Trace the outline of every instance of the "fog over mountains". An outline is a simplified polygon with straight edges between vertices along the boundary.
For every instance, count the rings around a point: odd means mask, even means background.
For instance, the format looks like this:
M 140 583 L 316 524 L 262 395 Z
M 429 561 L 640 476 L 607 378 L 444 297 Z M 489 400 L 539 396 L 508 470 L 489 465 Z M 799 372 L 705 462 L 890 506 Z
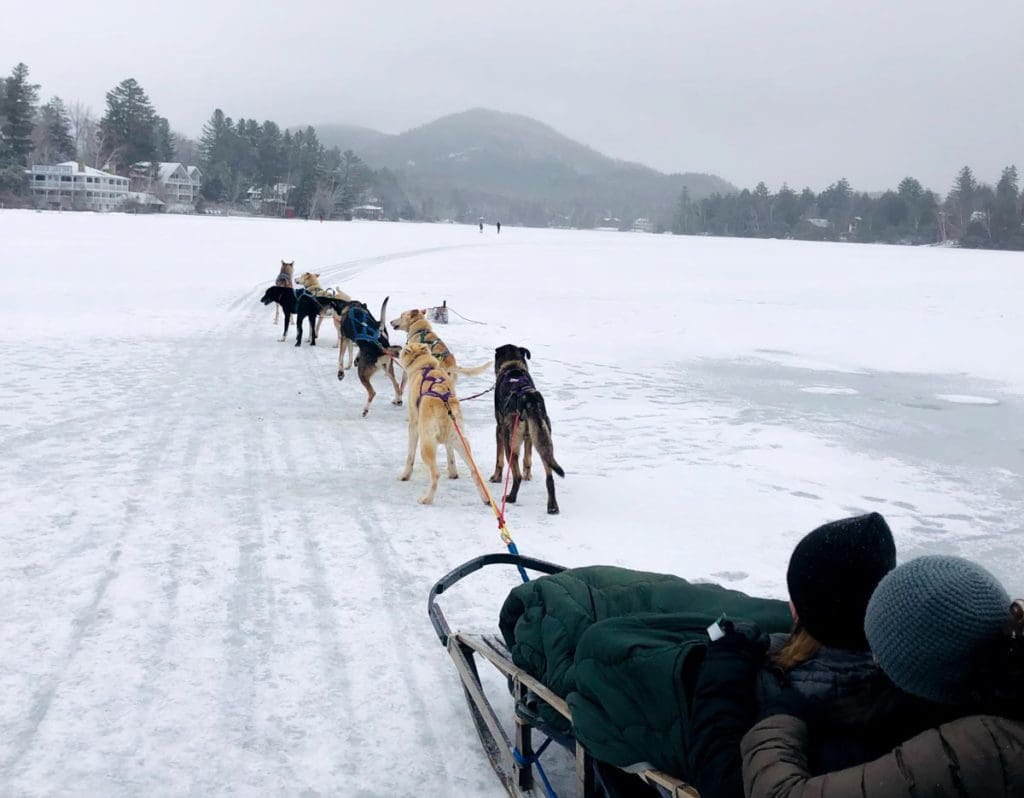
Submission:
M 479 108 L 443 117 L 395 136 L 360 126 L 318 123 L 314 126 L 323 145 L 353 150 L 373 168 L 393 170 L 403 191 L 430 216 L 471 221 L 479 215 L 515 224 L 599 226 L 606 217 L 616 218 L 624 227 L 640 216 L 666 226 L 685 186 L 694 199 L 736 189 L 718 176 L 700 173 L 666 174 L 640 164 L 613 159 L 563 135 L 545 124 L 524 116 Z

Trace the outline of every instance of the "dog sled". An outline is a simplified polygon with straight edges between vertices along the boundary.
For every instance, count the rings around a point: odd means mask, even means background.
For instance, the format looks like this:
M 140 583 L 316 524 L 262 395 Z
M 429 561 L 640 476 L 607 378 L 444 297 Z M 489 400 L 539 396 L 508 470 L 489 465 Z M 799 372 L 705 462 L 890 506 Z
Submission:
M 572 711 L 565 700 L 513 662 L 510 651 L 500 635 L 453 632 L 438 601 L 439 597 L 471 574 L 491 565 L 513 565 L 525 576 L 526 570 L 544 574 L 556 574 L 566 570 L 561 566 L 521 555 L 500 553 L 477 557 L 459 566 L 438 580 L 431 589 L 428 598 L 428 614 L 440 641 L 453 661 L 460 679 L 473 723 L 485 753 L 500 781 L 512 798 L 532 798 L 539 795 L 555 798 L 555 793 L 539 759 L 552 743 L 565 749 L 575 761 L 575 795 L 579 798 L 593 798 L 602 794 L 595 762 L 585 747 L 572 735 Z M 514 731 L 511 737 L 501 722 L 484 688 L 479 669 L 481 662 L 494 667 L 507 681 L 514 706 Z M 681 780 L 658 770 L 646 769 L 635 773 L 667 798 L 699 798 L 697 791 Z M 541 714 L 550 715 L 553 709 L 565 725 L 553 724 Z

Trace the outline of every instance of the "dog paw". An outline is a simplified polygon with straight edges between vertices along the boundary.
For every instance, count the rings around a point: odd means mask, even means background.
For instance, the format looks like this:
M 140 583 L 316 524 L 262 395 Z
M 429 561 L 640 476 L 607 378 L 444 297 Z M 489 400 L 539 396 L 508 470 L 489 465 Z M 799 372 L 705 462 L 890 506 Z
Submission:
M 531 481 L 532 479 L 532 474 L 530 470 L 528 469 L 524 470 L 523 479 L 525 481 Z
M 449 480 L 455 480 L 459 478 L 459 474 L 457 473 L 451 473 L 447 475 Z
M 428 505 L 432 504 L 432 499 L 428 496 L 423 496 L 418 499 L 418 503 L 424 505 Z
M 395 399 L 391 401 L 391 405 L 392 404 L 396 406 L 401 406 L 402 404 L 402 400 L 400 399 Z
M 337 378 L 339 381 L 343 381 L 345 376 L 343 371 L 338 370 L 337 374 Z
M 503 480 L 500 474 L 494 474 L 489 477 L 489 482 L 494 483 L 499 483 Z
M 559 514 L 560 510 L 557 506 L 549 506 L 547 510 L 547 513 L 551 515 Z
M 398 479 L 401 481 L 409 481 L 410 477 L 411 477 L 411 473 L 404 473 L 399 475 Z
M 361 416 L 365 418 L 368 414 L 369 410 L 369 408 L 365 408 L 362 412 Z

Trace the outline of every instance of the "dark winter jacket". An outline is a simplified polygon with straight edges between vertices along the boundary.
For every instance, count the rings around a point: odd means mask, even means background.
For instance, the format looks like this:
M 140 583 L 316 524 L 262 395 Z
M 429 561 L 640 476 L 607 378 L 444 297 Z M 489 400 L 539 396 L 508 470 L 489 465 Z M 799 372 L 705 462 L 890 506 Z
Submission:
M 814 720 L 814 743 L 806 754 L 812 774 L 863 763 L 889 750 L 916 715 L 918 703 L 893 687 L 873 662 L 870 653 L 847 651 L 825 647 L 812 659 L 782 674 L 766 657 L 767 644 L 735 632 L 710 646 L 695 686 L 690 725 L 689 773 L 702 798 L 742 798 L 740 740 L 761 715 L 788 706 Z
M 747 798 L 944 798 L 1017 798 L 1024 795 L 1024 722 L 985 715 L 969 716 L 928 730 L 904 742 L 886 754 L 865 764 L 813 777 L 808 761 L 808 726 L 803 720 L 787 715 L 776 715 L 759 722 L 742 740 L 743 780 Z

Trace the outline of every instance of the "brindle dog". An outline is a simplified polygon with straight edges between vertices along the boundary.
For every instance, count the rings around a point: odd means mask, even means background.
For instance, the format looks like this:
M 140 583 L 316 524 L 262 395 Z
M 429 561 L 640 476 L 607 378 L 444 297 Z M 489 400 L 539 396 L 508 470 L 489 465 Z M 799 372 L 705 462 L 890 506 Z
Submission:
M 495 349 L 495 367 L 496 381 L 495 390 L 496 444 L 496 468 L 489 481 L 500 484 L 506 453 L 512 470 L 512 486 L 507 498 L 508 503 L 516 502 L 521 481 L 531 479 L 532 459 L 531 444 L 536 447 L 545 469 L 547 494 L 547 511 L 550 515 L 559 513 L 552 472 L 564 478 L 564 471 L 554 458 L 550 421 L 542 395 L 535 387 L 526 362 L 531 357 L 528 349 L 509 344 Z M 522 473 L 519 464 L 520 444 L 525 444 Z

